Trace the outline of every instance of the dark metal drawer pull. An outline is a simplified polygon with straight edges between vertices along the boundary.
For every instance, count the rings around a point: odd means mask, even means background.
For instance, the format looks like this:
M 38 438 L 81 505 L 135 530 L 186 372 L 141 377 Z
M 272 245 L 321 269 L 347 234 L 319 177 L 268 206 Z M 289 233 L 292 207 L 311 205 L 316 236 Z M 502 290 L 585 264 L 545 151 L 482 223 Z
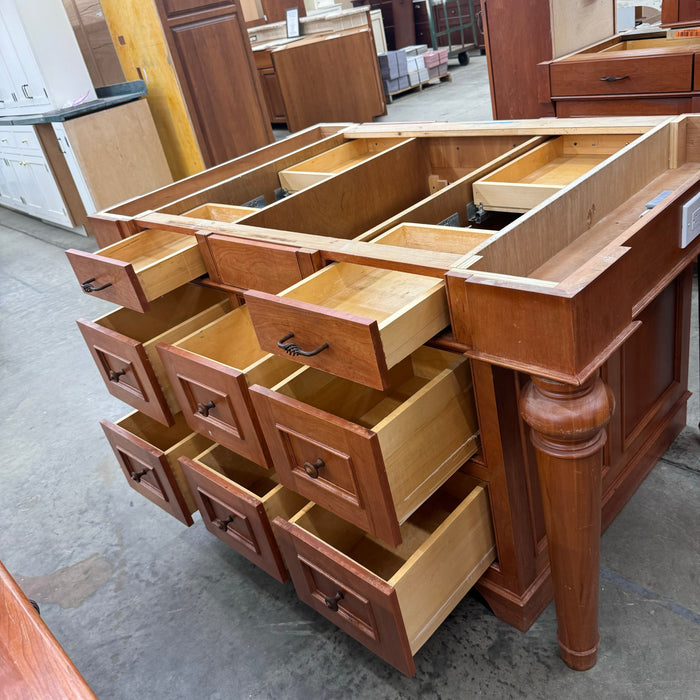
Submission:
M 142 471 L 137 473 L 133 471 L 130 475 L 131 479 L 138 483 L 140 483 L 143 476 L 144 476 L 148 473 L 149 469 L 145 469 Z
M 207 418 L 211 409 L 215 408 L 215 403 L 210 400 L 207 404 L 197 403 L 197 409 L 198 413 Z
M 230 516 L 224 520 L 218 518 L 213 521 L 213 524 L 219 529 L 223 531 L 227 531 L 228 525 L 234 521 L 234 516 Z
M 614 82 L 623 80 L 629 78 L 629 75 L 621 76 L 617 76 L 609 75 L 611 76 L 602 77 L 601 76 L 600 81 L 610 82 Z
M 98 287 L 94 287 L 91 283 L 95 281 L 96 278 L 92 278 L 80 284 L 84 292 L 88 293 L 92 293 L 98 291 L 100 291 L 108 287 L 112 286 L 112 283 L 108 283 Z
M 126 370 L 123 368 L 118 371 L 110 370 L 109 371 L 109 380 L 118 383 L 120 377 L 126 374 Z
M 308 461 L 304 463 L 303 467 L 305 472 L 310 478 L 314 479 L 318 478 L 319 474 L 318 470 L 326 465 L 321 458 L 318 458 L 313 464 Z
M 291 356 L 297 356 L 299 355 L 307 357 L 313 356 L 318 354 L 329 347 L 328 342 L 311 351 L 307 351 L 301 350 L 299 346 L 295 343 L 285 343 L 289 340 L 294 337 L 294 333 L 289 333 L 281 339 L 277 341 L 277 346 Z
M 324 599 L 325 604 L 330 610 L 337 611 L 338 609 L 338 602 L 344 598 L 342 591 L 337 591 L 334 597 L 326 596 Z

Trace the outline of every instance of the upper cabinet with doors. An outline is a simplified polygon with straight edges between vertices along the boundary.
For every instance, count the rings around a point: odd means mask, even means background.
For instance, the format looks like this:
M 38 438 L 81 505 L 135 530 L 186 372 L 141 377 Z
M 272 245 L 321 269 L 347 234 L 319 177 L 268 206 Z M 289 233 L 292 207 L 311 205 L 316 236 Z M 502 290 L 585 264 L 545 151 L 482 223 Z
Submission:
M 30 3 L 19 0 L 0 0 L 0 116 L 33 114 L 63 107 L 72 102 L 94 100 L 96 96 L 91 80 L 81 55 L 70 24 L 61 3 L 54 0 L 34 0 Z

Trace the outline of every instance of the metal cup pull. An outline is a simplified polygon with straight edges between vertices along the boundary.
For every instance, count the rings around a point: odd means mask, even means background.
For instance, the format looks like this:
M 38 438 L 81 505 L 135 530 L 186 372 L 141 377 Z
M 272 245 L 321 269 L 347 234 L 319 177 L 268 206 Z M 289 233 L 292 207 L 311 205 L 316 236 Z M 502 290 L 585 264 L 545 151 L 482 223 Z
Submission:
M 627 79 L 629 78 L 629 75 L 622 76 L 618 76 L 610 75 L 608 76 L 602 77 L 601 76 L 600 81 L 609 82 L 615 82 Z
M 91 293 L 102 290 L 108 287 L 112 286 L 112 283 L 108 283 L 98 287 L 93 286 L 92 282 L 95 282 L 96 278 L 91 278 L 85 282 L 79 283 L 84 292 Z
M 329 347 L 329 343 L 324 343 L 315 349 L 310 351 L 304 351 L 295 343 L 288 343 L 287 341 L 294 337 L 294 333 L 289 333 L 277 341 L 277 346 L 291 356 L 302 356 L 307 357 L 314 356 L 318 354 Z

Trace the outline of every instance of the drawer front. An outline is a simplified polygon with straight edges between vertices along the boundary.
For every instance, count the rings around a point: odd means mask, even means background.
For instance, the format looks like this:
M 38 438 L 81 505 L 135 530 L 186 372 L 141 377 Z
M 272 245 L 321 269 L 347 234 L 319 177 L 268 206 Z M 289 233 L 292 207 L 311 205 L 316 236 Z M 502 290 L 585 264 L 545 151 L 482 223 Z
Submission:
M 280 518 L 275 518 L 273 528 L 299 598 L 373 652 L 409 676 L 415 675 L 415 667 L 395 590 L 383 580 L 352 561 L 344 557 L 299 527 Z
M 567 61 L 555 62 L 550 65 L 551 94 L 555 96 L 572 95 L 594 95 L 627 94 L 691 91 L 692 87 L 693 55 L 682 55 L 650 56 L 642 58 L 626 58 L 583 61 Z
M 377 435 L 369 430 L 303 403 L 255 384 L 250 392 L 273 462 L 281 483 L 359 527 L 393 544 L 400 543 L 399 528 Z
M 350 314 L 338 312 L 304 302 L 287 299 L 263 292 L 249 291 L 244 294 L 260 345 L 264 350 L 283 356 L 289 353 L 295 361 L 376 388 L 383 389 L 388 387 L 388 370 L 377 321 Z M 291 342 L 306 352 L 322 349 L 314 356 L 302 356 L 295 354 Z M 289 346 L 289 351 L 279 347 L 278 343 Z
M 261 502 L 236 484 L 193 460 L 183 456 L 179 461 L 205 525 L 207 529 L 229 546 L 280 582 L 286 582 L 288 576 L 265 509 Z
M 244 289 L 254 289 L 272 293 L 277 293 L 296 283 L 314 270 L 313 265 L 303 274 L 298 255 L 309 257 L 309 253 L 301 253 L 292 248 L 270 244 L 242 241 L 227 237 L 211 235 L 206 238 L 212 262 L 215 267 L 214 274 L 218 282 Z
M 251 403 L 246 379 L 242 372 L 236 369 L 176 347 L 158 344 L 157 348 L 167 373 L 176 398 L 182 409 L 186 421 L 193 430 L 203 435 L 262 466 L 269 467 L 269 459 Z
M 148 310 L 149 306 L 146 296 L 132 265 L 122 261 L 76 250 L 68 250 L 66 254 L 80 285 L 84 291 L 100 298 L 131 309 L 144 312 Z
M 114 396 L 132 406 L 155 420 L 167 425 L 172 425 L 173 417 L 142 343 L 117 332 L 81 318 L 77 323 L 109 392 Z
M 185 497 L 180 488 L 169 464 L 163 452 L 137 436 L 107 420 L 102 420 L 101 425 L 129 484 L 138 492 L 186 525 L 192 525 L 193 521 Z

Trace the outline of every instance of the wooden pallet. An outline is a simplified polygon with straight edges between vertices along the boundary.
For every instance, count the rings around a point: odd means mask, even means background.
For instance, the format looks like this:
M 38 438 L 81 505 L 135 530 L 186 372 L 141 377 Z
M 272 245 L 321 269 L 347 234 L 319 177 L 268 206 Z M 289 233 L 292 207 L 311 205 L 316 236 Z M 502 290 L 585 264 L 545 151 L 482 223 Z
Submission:
M 392 104 L 394 96 L 415 90 L 423 90 L 425 86 L 438 83 L 436 82 L 452 82 L 452 76 L 449 72 L 445 74 L 428 80 L 415 85 L 412 85 L 404 89 L 385 94 L 388 104 Z

